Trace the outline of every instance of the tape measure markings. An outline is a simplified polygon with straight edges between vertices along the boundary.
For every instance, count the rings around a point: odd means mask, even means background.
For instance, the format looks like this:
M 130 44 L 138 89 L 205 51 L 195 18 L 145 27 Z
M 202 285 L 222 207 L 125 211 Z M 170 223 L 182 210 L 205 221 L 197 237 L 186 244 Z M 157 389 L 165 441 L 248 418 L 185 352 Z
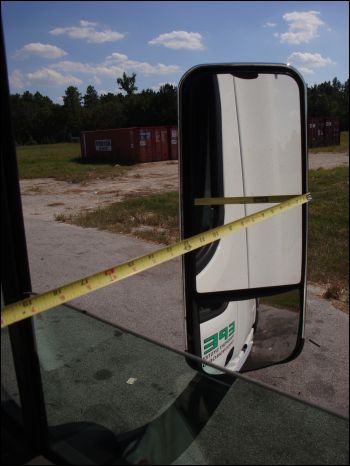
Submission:
M 244 204 L 267 203 L 272 203 L 283 202 L 298 196 L 299 195 L 285 195 L 263 196 L 256 196 L 234 197 L 226 197 L 204 198 L 196 198 L 194 201 L 194 205 L 198 206 L 213 205 L 236 204 Z
M 218 240 L 233 232 L 264 220 L 289 209 L 311 201 L 310 193 L 291 198 L 275 206 L 262 210 L 250 215 L 183 240 L 171 246 L 167 246 L 156 251 L 88 276 L 46 292 L 3 307 L 1 314 L 1 328 L 2 328 L 52 308 L 58 305 L 87 294 L 163 263 Z

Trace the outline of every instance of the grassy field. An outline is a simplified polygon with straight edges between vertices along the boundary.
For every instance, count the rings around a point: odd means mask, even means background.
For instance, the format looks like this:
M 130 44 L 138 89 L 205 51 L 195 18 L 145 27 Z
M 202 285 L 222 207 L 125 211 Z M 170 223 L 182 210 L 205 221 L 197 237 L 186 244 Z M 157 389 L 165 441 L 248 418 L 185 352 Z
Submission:
M 342 133 L 341 131 L 340 141 L 340 145 L 330 146 L 321 147 L 313 148 L 309 149 L 309 152 L 312 153 L 328 152 L 337 153 L 344 153 L 348 152 L 349 144 L 349 132 L 347 131 L 343 131 Z
M 122 166 L 115 167 L 113 163 L 84 163 L 81 158 L 80 153 L 80 143 L 60 143 L 58 144 L 20 146 L 16 147 L 20 178 L 53 178 L 60 180 L 71 182 L 81 182 L 99 178 L 123 175 L 128 167 Z
M 347 168 L 337 168 L 330 170 L 321 169 L 309 172 L 309 186 L 314 200 L 310 205 L 309 234 L 309 259 L 308 276 L 310 280 L 316 283 L 321 283 L 340 288 L 348 287 L 349 273 L 348 269 L 349 265 L 348 255 L 349 251 L 348 239 L 349 229 L 349 191 L 349 176 Z
M 349 277 L 348 268 L 348 168 L 338 168 L 330 170 L 321 169 L 309 172 L 309 188 L 314 200 L 310 205 L 309 232 L 308 276 L 311 282 L 327 285 L 336 292 L 347 286 Z M 130 234 L 145 239 L 165 244 L 169 244 L 179 239 L 178 224 L 178 194 L 173 192 L 130 200 L 72 218 L 60 219 L 87 227 L 94 227 L 105 230 Z
M 131 234 L 140 238 L 164 244 L 169 244 L 179 239 L 178 222 L 178 192 L 167 192 L 169 193 L 151 195 L 144 197 L 140 197 L 128 200 L 124 202 L 112 204 L 104 208 L 100 208 L 94 211 L 81 214 L 72 218 L 57 217 L 56 219 L 70 222 L 85 227 L 92 227 L 113 232 Z

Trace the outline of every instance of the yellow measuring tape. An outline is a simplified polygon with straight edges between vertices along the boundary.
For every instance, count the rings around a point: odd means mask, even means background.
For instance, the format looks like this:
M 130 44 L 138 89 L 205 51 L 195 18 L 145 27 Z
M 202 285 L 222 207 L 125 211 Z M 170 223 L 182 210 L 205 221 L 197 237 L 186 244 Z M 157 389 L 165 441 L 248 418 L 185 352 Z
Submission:
M 280 203 L 298 196 L 294 195 L 280 195 L 278 196 L 268 196 L 236 197 L 200 198 L 194 200 L 194 205 L 199 206 L 212 205 L 235 204 L 243 204 L 266 203 Z
M 91 292 L 141 272 L 172 259 L 183 255 L 220 239 L 229 234 L 267 219 L 311 200 L 310 193 L 293 197 L 272 207 L 260 211 L 229 223 L 199 234 L 170 246 L 165 247 L 156 251 L 88 276 L 60 287 L 6 306 L 1 310 L 1 328 L 5 327 L 50 309 L 58 305 L 87 294 Z M 262 201 L 255 202 L 266 202 L 265 199 L 274 197 L 261 197 Z M 241 203 L 246 202 L 246 198 L 239 198 Z M 221 203 L 226 203 L 226 198 L 221 198 Z

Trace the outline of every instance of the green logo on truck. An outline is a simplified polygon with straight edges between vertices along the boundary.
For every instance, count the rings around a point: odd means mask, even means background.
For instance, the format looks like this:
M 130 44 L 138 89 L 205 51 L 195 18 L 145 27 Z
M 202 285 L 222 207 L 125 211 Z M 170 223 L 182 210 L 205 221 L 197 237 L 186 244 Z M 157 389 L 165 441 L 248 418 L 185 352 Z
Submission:
M 218 347 L 220 340 L 224 340 L 225 342 L 228 338 L 232 337 L 235 331 L 235 323 L 234 321 L 228 325 L 218 332 L 205 339 L 204 340 L 204 355 L 205 355 L 216 349 Z

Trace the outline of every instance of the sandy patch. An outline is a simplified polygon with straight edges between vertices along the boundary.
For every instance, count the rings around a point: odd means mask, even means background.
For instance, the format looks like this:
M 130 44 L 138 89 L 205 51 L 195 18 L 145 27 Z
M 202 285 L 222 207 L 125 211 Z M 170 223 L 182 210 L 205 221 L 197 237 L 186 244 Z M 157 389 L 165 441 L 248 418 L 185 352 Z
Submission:
M 105 206 L 115 202 L 119 202 L 127 198 L 169 191 L 177 191 L 179 186 L 178 167 L 177 161 L 167 161 L 139 164 L 131 167 L 125 176 L 106 179 L 97 179 L 92 181 L 74 184 L 49 178 L 32 180 L 26 179 L 20 181 L 24 216 L 33 216 L 45 220 L 55 220 L 56 215 L 71 215 L 86 210 L 94 210 L 99 207 Z

